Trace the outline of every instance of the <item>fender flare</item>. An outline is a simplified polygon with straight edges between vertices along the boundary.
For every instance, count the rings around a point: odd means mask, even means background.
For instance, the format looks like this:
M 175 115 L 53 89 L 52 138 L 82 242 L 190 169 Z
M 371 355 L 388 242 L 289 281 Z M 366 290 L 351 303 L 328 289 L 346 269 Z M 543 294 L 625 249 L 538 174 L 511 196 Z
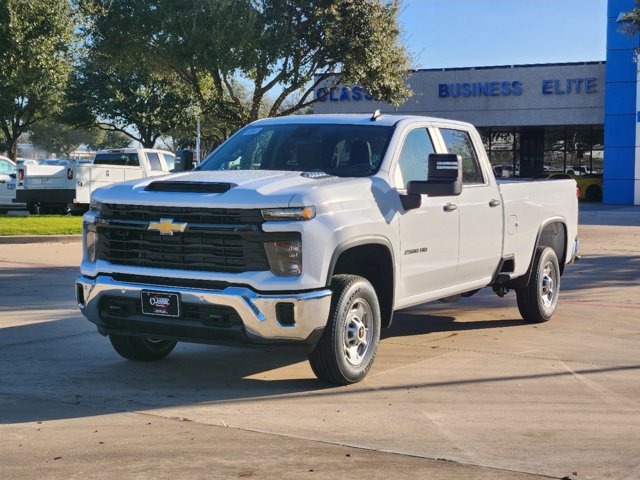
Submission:
M 562 258 L 558 258 L 558 262 L 560 266 L 561 274 L 564 269 L 565 261 L 568 249 L 568 244 L 566 219 L 562 217 L 554 217 L 543 222 L 539 228 L 534 245 L 533 251 L 531 253 L 529 264 L 525 274 L 509 282 L 508 286 L 512 288 L 522 288 L 529 284 L 532 272 L 532 266 L 534 259 L 536 250 L 540 244 L 540 239 L 545 228 L 552 223 L 559 223 L 564 230 L 565 240 L 563 248 Z

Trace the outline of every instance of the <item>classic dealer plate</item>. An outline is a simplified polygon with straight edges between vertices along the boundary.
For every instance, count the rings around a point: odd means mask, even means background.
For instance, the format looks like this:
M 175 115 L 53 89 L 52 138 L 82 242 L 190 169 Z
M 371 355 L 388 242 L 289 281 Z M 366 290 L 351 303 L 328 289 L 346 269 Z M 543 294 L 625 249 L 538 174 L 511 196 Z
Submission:
M 142 291 L 141 294 L 142 310 L 143 314 L 177 317 L 180 315 L 180 299 L 178 294 L 174 293 L 147 291 Z

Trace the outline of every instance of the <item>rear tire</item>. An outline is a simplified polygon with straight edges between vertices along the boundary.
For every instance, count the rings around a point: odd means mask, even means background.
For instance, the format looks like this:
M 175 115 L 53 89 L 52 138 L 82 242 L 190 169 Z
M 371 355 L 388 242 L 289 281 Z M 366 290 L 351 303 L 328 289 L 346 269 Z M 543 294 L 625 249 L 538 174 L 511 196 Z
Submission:
M 176 341 L 165 340 L 131 336 L 110 334 L 109 338 L 113 347 L 119 355 L 127 359 L 135 361 L 152 361 L 159 360 L 169 355 L 176 345 Z
M 320 340 L 309 356 L 310 365 L 318 378 L 327 382 L 339 385 L 345 385 L 358 382 L 366 376 L 374 361 L 380 336 L 381 318 L 379 304 L 375 290 L 365 278 L 353 275 L 337 275 L 332 278 L 331 288 L 332 292 L 331 307 L 328 323 Z
M 537 248 L 531 268 L 529 283 L 526 287 L 516 289 L 517 303 L 520 314 L 525 321 L 533 323 L 540 323 L 548 321 L 553 315 L 556 309 L 560 290 L 560 271 L 557 257 L 553 249 L 541 246 Z
M 602 200 L 602 191 L 598 186 L 592 185 L 587 188 L 587 189 L 585 193 L 585 201 L 590 202 L 601 202 Z

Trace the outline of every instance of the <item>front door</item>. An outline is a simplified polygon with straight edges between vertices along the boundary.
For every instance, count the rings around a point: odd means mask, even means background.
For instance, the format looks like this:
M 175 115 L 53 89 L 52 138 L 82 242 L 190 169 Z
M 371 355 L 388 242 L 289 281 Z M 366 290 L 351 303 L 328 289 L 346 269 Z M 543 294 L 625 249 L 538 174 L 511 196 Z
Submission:
M 421 195 L 422 205 L 418 208 L 402 212 L 399 218 L 399 224 L 401 249 L 399 259 L 401 268 L 399 296 L 405 299 L 442 289 L 450 286 L 454 283 L 458 259 L 459 222 L 458 218 L 457 197 L 431 197 Z M 400 191 L 405 190 L 409 180 L 427 180 L 427 163 L 429 154 L 435 153 L 428 128 L 416 128 L 408 133 L 404 141 L 396 173 L 396 182 Z

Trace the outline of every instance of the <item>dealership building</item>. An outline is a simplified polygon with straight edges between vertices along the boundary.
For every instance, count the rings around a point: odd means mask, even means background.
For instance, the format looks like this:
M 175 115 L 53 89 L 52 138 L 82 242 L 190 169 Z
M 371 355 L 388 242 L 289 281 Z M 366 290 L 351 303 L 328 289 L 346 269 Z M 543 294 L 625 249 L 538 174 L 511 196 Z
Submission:
M 640 204 L 640 117 L 638 69 L 634 51 L 640 46 L 638 36 L 630 37 L 620 32 L 619 15 L 635 8 L 635 0 L 608 0 L 607 61 L 416 70 L 407 78 L 414 95 L 398 108 L 378 102 L 359 86 L 344 87 L 328 92 L 321 87 L 315 93 L 322 101 L 315 104 L 315 113 L 368 113 L 379 109 L 384 113 L 414 114 L 454 119 L 473 123 L 481 133 L 487 154 L 499 175 L 527 177 L 546 172 L 566 171 L 581 174 L 603 174 L 603 202 L 610 204 Z

